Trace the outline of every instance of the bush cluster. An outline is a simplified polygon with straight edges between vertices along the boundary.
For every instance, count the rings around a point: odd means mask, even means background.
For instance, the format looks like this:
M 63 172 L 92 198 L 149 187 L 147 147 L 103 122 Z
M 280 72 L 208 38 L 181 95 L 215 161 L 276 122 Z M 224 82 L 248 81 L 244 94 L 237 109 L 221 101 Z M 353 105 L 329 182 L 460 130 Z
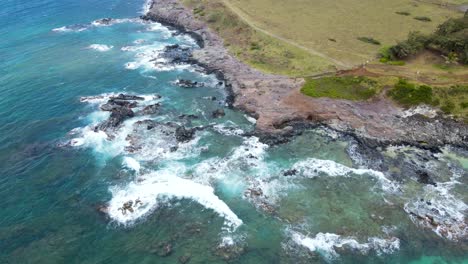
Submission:
M 415 105 L 424 104 L 433 105 L 433 91 L 431 87 L 426 85 L 417 86 L 417 85 L 410 83 L 403 79 L 400 79 L 396 85 L 388 93 L 388 95 L 400 104 L 407 107 Z
M 468 10 L 464 17 L 456 19 L 452 18 L 441 24 L 433 34 L 429 35 L 425 35 L 419 32 L 411 32 L 409 35 L 407 40 L 400 42 L 396 45 L 389 48 L 386 52 L 381 54 L 381 57 L 390 60 L 398 60 L 405 59 L 416 54 L 425 49 L 434 49 L 446 55 L 450 60 L 459 62 L 464 64 L 468 64 Z

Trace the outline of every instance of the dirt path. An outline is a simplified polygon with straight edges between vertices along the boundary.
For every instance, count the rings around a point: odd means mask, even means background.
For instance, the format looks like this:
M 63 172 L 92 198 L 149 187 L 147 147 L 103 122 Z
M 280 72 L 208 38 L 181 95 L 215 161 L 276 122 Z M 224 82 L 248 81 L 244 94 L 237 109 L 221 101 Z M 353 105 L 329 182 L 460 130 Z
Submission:
M 295 42 L 268 31 L 259 27 L 246 16 L 243 12 L 233 5 L 227 0 L 221 0 L 226 7 L 228 8 L 240 18 L 247 24 L 251 27 L 258 31 L 287 43 L 296 47 L 304 50 L 313 55 L 318 56 L 327 60 L 338 66 L 345 68 L 353 67 L 352 66 L 343 62 L 339 61 L 313 49 L 306 47 Z

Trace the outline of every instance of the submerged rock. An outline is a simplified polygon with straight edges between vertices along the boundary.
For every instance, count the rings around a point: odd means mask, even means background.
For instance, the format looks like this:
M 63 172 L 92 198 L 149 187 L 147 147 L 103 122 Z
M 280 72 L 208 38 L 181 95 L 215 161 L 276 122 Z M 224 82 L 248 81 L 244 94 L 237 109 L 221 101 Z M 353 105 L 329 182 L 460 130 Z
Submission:
M 173 250 L 173 247 L 171 243 L 169 242 L 160 242 L 155 248 L 151 250 L 151 253 L 156 254 L 161 257 L 166 257 L 172 254 Z
M 180 256 L 179 259 L 178 257 L 179 263 L 184 264 L 188 263 L 190 261 L 191 257 L 191 255 L 182 255 L 184 256 Z
M 212 112 L 212 117 L 215 118 L 220 118 L 225 116 L 225 111 L 222 109 L 218 109 Z
M 176 81 L 176 85 L 178 85 L 180 87 L 186 88 L 190 88 L 203 87 L 205 84 L 202 82 L 192 81 L 190 80 L 180 79 Z

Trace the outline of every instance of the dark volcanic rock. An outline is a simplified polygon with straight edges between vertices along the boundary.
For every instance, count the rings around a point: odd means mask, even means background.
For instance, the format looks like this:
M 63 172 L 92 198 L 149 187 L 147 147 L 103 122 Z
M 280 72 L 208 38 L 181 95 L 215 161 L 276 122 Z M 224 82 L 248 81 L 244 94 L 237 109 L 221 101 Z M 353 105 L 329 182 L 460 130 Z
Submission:
M 126 119 L 134 116 L 134 112 L 128 107 L 118 107 L 120 108 L 115 108 L 111 110 L 111 115 L 108 120 L 105 121 L 98 126 L 97 129 L 105 131 L 106 130 L 110 128 L 115 128 L 117 127 Z
M 191 62 L 192 58 L 192 49 L 188 47 L 183 47 L 177 44 L 174 45 L 166 46 L 162 54 L 161 53 L 161 57 L 167 60 L 171 63 L 179 64 L 182 63 L 187 63 Z
M 176 81 L 176 85 L 177 85 L 184 88 L 190 88 L 203 87 L 205 84 L 201 82 L 194 81 L 182 79 L 180 79 Z
M 186 129 L 185 127 L 181 126 L 176 129 L 175 134 L 176 138 L 178 142 L 187 142 L 194 138 L 193 137 L 195 133 L 195 129 Z
M 114 97 L 110 97 L 111 100 L 144 100 L 144 98 L 142 97 L 136 96 L 134 95 L 120 94 L 118 96 Z
M 220 118 L 225 116 L 225 111 L 222 109 L 218 109 L 212 112 L 212 117 L 215 118 Z
M 295 169 L 289 169 L 291 170 L 287 170 L 283 172 L 283 175 L 286 176 L 294 176 L 299 172 Z
M 146 106 L 142 111 L 142 114 L 146 115 L 150 115 L 157 114 L 159 111 L 159 109 L 161 105 L 160 103 L 156 103 L 156 104 Z
M 113 19 L 111 18 L 101 18 L 103 19 L 99 19 L 92 22 L 95 24 L 106 25 L 110 25 L 112 23 Z
M 420 170 L 416 171 L 418 178 L 418 182 L 423 184 L 427 184 L 436 186 L 436 182 L 434 182 L 432 178 L 430 176 L 426 171 L 425 171 Z
M 179 119 L 197 119 L 200 118 L 196 115 L 192 114 L 181 114 L 183 115 L 179 115 Z

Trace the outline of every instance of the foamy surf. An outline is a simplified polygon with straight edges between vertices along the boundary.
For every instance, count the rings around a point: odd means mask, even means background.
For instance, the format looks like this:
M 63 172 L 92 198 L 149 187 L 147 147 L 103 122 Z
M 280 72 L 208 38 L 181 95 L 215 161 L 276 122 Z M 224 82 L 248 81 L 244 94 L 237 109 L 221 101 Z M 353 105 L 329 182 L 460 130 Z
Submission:
M 177 177 L 172 173 L 177 173 L 177 171 L 160 171 L 142 176 L 145 180 L 139 183 L 133 182 L 123 188 L 114 187 L 110 189 L 113 197 L 109 203 L 109 216 L 115 221 L 124 225 L 130 225 L 154 211 L 160 204 L 165 202 L 167 198 L 172 199 L 190 199 L 198 203 L 206 208 L 214 211 L 221 217 L 225 218 L 225 225 L 229 230 L 234 231 L 243 223 L 231 209 L 220 199 L 214 193 L 214 189 L 210 186 L 200 184 L 193 181 Z M 123 205 L 131 200 L 134 205 L 137 201 L 141 201 L 132 208 L 133 212 L 123 211 Z
M 390 254 L 399 249 L 400 245 L 400 241 L 398 238 L 394 237 L 387 239 L 372 237 L 368 238 L 366 243 L 361 243 L 352 237 L 343 237 L 339 235 L 331 233 L 319 233 L 314 237 L 308 237 L 296 232 L 292 232 L 292 240 L 297 244 L 307 248 L 308 250 L 320 253 L 326 260 L 332 260 L 339 257 L 339 255 L 336 250 L 338 248 L 346 248 L 352 250 L 356 250 L 362 254 L 368 254 L 370 251 L 374 251 L 377 255 Z
M 416 198 L 404 205 L 404 210 L 408 213 L 411 220 L 418 225 L 431 230 L 439 236 L 446 239 L 456 241 L 468 238 L 468 226 L 466 223 L 466 214 L 468 210 L 468 205 L 449 191 L 456 185 L 461 183 L 456 180 L 455 176 L 450 181 L 436 184 L 436 186 L 429 185 L 425 186 L 424 191 L 423 198 Z
M 385 175 L 381 172 L 369 169 L 357 169 L 348 167 L 330 160 L 323 160 L 314 158 L 310 158 L 303 161 L 300 161 L 293 165 L 293 169 L 296 169 L 301 175 L 305 177 L 312 178 L 317 177 L 321 175 L 327 175 L 333 177 L 341 176 L 344 177 L 349 177 L 353 174 L 358 175 L 369 175 L 376 179 L 380 183 L 383 190 L 388 191 L 398 191 L 398 185 L 385 177 Z
M 112 49 L 114 47 L 110 45 L 98 44 L 93 44 L 89 46 L 88 45 L 88 49 L 96 50 L 97 51 L 102 52 L 106 52 Z

